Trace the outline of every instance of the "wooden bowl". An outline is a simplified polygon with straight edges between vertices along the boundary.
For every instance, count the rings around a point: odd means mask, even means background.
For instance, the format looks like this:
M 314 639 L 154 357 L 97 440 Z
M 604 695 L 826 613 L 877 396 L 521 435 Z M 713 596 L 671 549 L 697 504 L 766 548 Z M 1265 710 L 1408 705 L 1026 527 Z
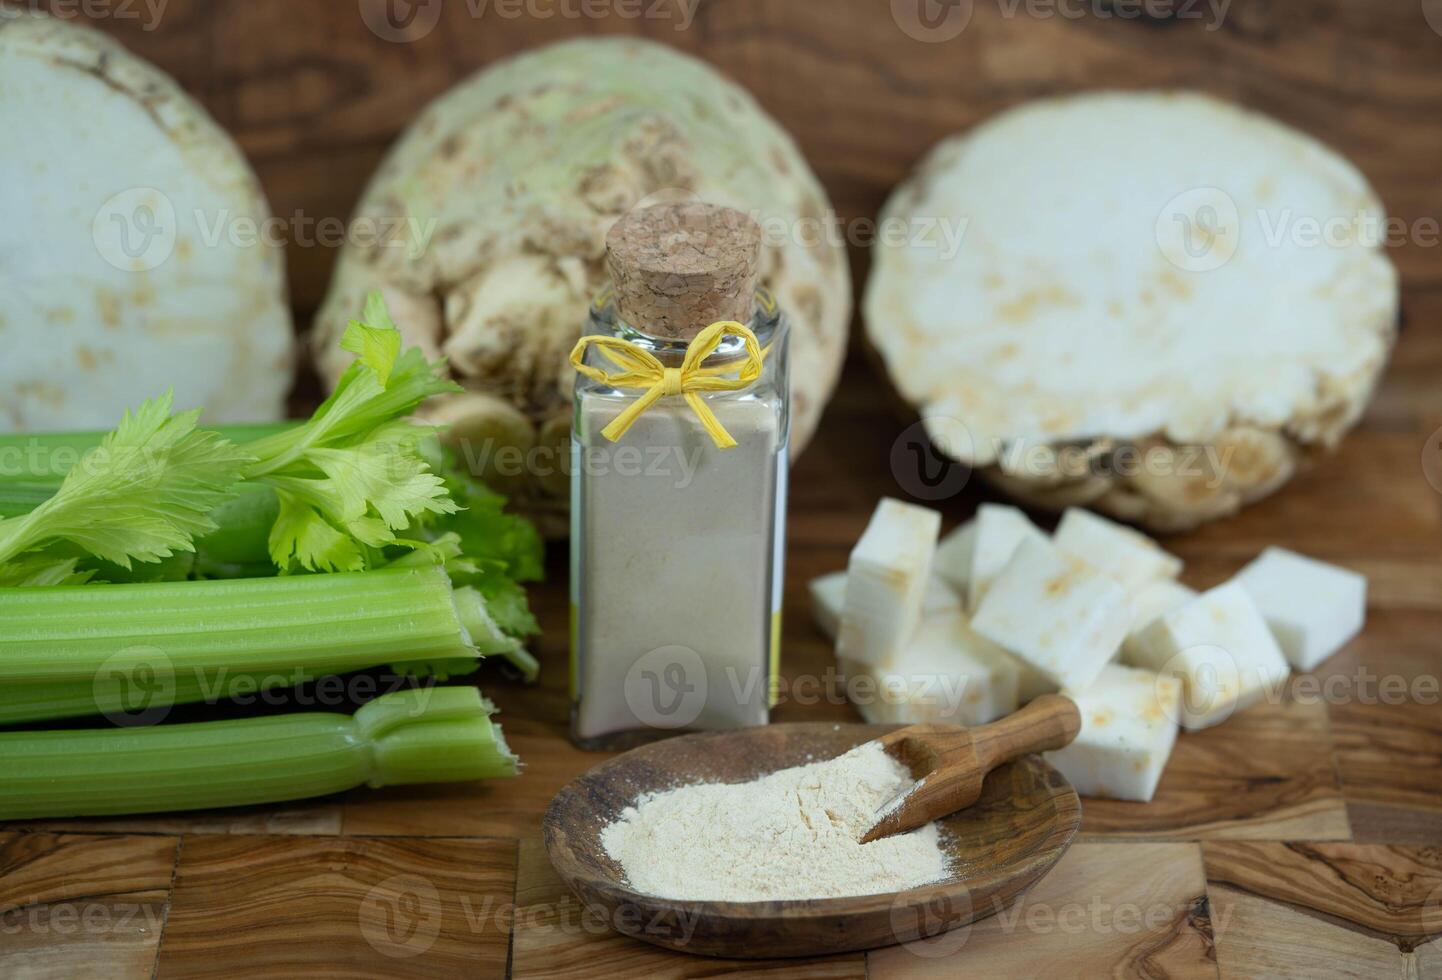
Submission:
M 678 901 L 636 893 L 600 843 L 600 833 L 642 794 L 697 782 L 744 782 L 773 771 L 837 756 L 896 727 L 807 723 L 688 735 L 647 745 L 607 761 L 564 787 L 551 802 L 544 819 L 545 844 L 554 867 L 583 903 L 623 934 L 686 953 L 737 958 L 764 958 L 823 955 L 916 941 L 1003 911 L 1051 869 L 1069 845 L 1080 823 L 1080 802 L 1062 775 L 1036 755 L 999 767 L 987 777 L 981 798 L 974 806 L 939 822 L 954 875 L 942 881 L 899 893 L 801 901 L 721 902 Z

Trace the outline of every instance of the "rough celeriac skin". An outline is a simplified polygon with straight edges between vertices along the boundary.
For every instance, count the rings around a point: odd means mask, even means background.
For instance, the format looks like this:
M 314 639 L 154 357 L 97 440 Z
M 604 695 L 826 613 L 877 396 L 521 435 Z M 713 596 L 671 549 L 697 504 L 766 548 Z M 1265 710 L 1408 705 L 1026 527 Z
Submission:
M 280 250 L 232 232 L 256 229 L 271 216 L 256 177 L 234 143 L 171 78 L 103 34 L 73 21 L 13 8 L 0 17 L 0 121 L 10 135 L 0 167 L 0 340 L 6 352 L 0 359 L 0 431 L 110 428 L 123 411 L 173 387 L 176 408 L 204 407 L 208 423 L 280 419 L 293 376 L 293 336 Z
M 1180 530 L 1233 512 L 1283 485 L 1310 452 L 1334 446 L 1364 410 L 1396 335 L 1397 271 L 1383 252 L 1385 211 L 1361 173 L 1322 144 L 1269 119 L 1204 96 L 1178 93 L 1097 93 L 1030 103 L 941 144 L 887 204 L 882 220 L 944 224 L 960 246 L 937 234 L 877 245 L 865 302 L 867 332 L 900 393 L 928 419 L 958 419 L 971 435 L 970 446 L 948 437 L 951 452 L 1005 490 L 1040 507 L 1086 505 L 1159 530 Z M 1331 244 L 1310 236 L 1331 228 Z
M 334 343 L 368 288 L 380 288 L 407 340 L 447 359 L 458 382 L 515 410 L 495 424 L 479 402 L 447 418 L 513 440 L 532 453 L 520 472 L 482 473 L 501 485 L 551 533 L 565 534 L 569 485 L 556 457 L 568 448 L 571 370 L 566 357 L 581 332 L 588 304 L 605 283 L 604 238 L 612 223 L 637 205 L 690 197 L 736 208 L 758 219 L 766 236 L 761 279 L 792 317 L 792 452 L 805 446 L 839 375 L 850 313 L 850 283 L 844 245 L 806 230 L 832 213 L 827 197 L 790 137 L 741 89 L 704 63 L 655 43 L 599 38 L 565 42 L 498 63 L 467 80 L 429 106 L 392 149 L 361 200 L 355 217 L 390 233 L 380 242 L 346 246 L 315 326 L 315 351 L 322 375 L 333 382 L 349 359 Z

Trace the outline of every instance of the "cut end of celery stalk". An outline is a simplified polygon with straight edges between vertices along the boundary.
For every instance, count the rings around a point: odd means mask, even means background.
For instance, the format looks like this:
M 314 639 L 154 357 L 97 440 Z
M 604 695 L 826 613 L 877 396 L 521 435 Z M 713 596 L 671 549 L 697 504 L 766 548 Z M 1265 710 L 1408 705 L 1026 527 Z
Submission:
M 366 783 L 373 788 L 422 783 L 466 781 L 515 776 L 520 762 L 504 741 L 500 728 L 489 720 L 496 709 L 473 688 L 457 687 L 398 692 L 383 696 L 359 709 L 354 717 L 355 725 L 371 747 L 372 773 Z
M 453 600 L 458 618 L 466 631 L 473 646 L 484 656 L 501 656 L 518 668 L 527 682 L 535 682 L 539 673 L 539 662 L 523 646 L 520 640 L 505 633 L 486 609 L 485 600 L 476 589 L 468 587 L 454 589 Z

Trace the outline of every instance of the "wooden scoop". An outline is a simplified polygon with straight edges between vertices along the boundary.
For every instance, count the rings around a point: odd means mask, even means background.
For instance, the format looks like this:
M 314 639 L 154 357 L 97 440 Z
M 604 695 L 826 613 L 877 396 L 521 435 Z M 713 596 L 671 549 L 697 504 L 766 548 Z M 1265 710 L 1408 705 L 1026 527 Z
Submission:
M 1080 713 L 1072 700 L 1060 695 L 1044 695 L 1004 719 L 978 728 L 928 724 L 900 728 L 877 739 L 887 753 L 907 765 L 918 782 L 882 807 L 875 824 L 859 839 L 864 843 L 917 828 L 972 805 L 980 797 L 985 776 L 998 766 L 1027 754 L 1063 748 L 1074 740 L 1082 727 Z

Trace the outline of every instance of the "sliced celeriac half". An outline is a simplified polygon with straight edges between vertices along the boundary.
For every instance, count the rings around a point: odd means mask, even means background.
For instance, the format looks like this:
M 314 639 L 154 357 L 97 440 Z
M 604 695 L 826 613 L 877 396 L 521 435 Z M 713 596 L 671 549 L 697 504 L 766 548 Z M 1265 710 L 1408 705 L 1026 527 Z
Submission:
M 1365 622 L 1367 581 L 1364 575 L 1273 546 L 1239 573 L 1235 581 L 1244 587 L 1258 607 L 1290 664 L 1297 670 L 1310 671 L 1356 636 Z
M 1110 663 L 1084 692 L 1067 692 L 1077 704 L 1082 720 L 1081 731 L 1071 744 L 1060 750 L 1045 753 L 1046 760 L 1055 766 L 1082 796 L 1144 802 L 1151 801 L 1177 738 L 1182 682 L 1176 678 Z
M 876 668 L 886 668 L 912 636 L 918 624 L 931 573 L 932 562 L 940 527 L 940 515 L 935 511 L 886 497 L 880 502 L 866 530 L 851 553 L 837 641 L 837 659 Z
M 973 621 L 973 628 L 1063 688 L 1084 691 L 1113 657 L 1131 625 L 1131 612 L 1125 592 L 1116 582 L 1098 572 L 1082 560 L 1065 553 L 1045 541 L 1025 540 L 987 593 Z
M 1394 343 L 1398 316 L 1398 273 L 1388 254 L 1384 205 L 1357 167 L 1314 138 L 1273 119 L 1198 92 L 1096 92 L 1038 100 L 1010 109 L 940 144 L 889 200 L 881 217 L 919 233 L 877 243 L 865 298 L 865 329 L 895 385 L 951 454 L 1020 499 L 1048 509 L 1080 504 L 1159 530 L 1177 530 L 1229 514 L 1285 484 L 1308 451 L 1333 447 L 1361 416 Z
M 1128 654 L 1134 665 L 1179 678 L 1184 685 L 1180 724 L 1189 731 L 1213 726 L 1269 696 L 1280 697 L 1289 666 L 1255 603 L 1243 586 L 1233 581 L 1204 593 L 1183 606 L 1164 615 L 1143 630 L 1138 644 Z

